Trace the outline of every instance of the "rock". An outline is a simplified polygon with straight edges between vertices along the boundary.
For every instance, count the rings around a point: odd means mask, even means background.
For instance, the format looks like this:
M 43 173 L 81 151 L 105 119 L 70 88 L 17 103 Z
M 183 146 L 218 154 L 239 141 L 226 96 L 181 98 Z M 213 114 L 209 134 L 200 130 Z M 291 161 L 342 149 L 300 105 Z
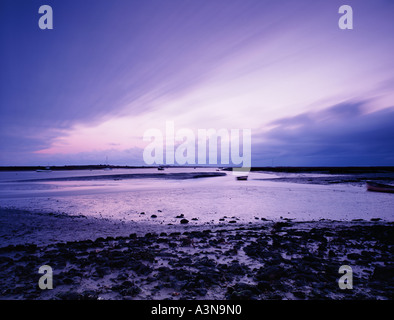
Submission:
M 188 257 L 182 257 L 184 258 L 180 258 L 178 261 L 178 262 L 181 266 L 190 265 L 192 264 L 192 259 Z
M 170 233 L 171 238 L 172 237 L 176 237 L 181 235 L 181 233 L 179 232 L 174 232 Z
M 176 218 L 184 218 L 184 214 L 181 214 L 175 217 Z
M 368 251 L 364 250 L 361 252 L 361 256 L 365 259 L 372 259 L 376 254 L 376 252 Z
M 329 250 L 328 255 L 330 258 L 335 257 L 337 256 L 335 252 L 333 250 Z
M 264 268 L 260 268 L 255 276 L 257 280 L 264 280 L 266 281 L 277 280 L 281 278 L 286 274 L 284 269 L 279 266 L 275 265 L 273 266 L 266 267 Z
M 124 296 L 135 296 L 141 292 L 141 289 L 138 287 L 134 285 L 133 286 L 122 290 L 120 293 Z
M 93 290 L 87 290 L 83 292 L 80 297 L 81 300 L 97 300 L 98 298 L 98 294 Z
M 227 223 L 236 223 L 236 221 L 234 220 L 232 220 Z
M 147 233 L 143 236 L 147 239 L 156 238 L 157 236 L 157 234 L 155 233 L 151 233 L 149 232 Z
M 153 214 L 152 216 L 151 214 L 151 218 L 157 218 L 157 215 Z
M 112 287 L 113 290 L 117 291 L 123 296 L 134 296 L 141 292 L 141 289 L 132 282 L 128 280 L 127 280 L 122 283 L 123 284 L 117 285 Z
M 195 264 L 207 267 L 214 268 L 216 267 L 216 262 L 212 259 L 211 259 L 206 256 L 205 256 L 197 260 Z
M 232 262 L 232 263 L 228 268 L 228 272 L 229 272 L 236 275 L 243 275 L 247 272 L 249 268 L 243 264 L 239 264 L 239 262 L 235 261 L 237 262 Z
M 118 280 L 124 280 L 128 279 L 128 275 L 125 273 L 121 273 L 115 278 Z
M 239 291 L 234 291 L 234 292 L 230 294 L 230 300 L 251 300 L 253 297 L 253 293 L 249 290 L 245 290 L 238 292 Z
M 197 288 L 194 290 L 198 295 L 203 296 L 205 296 L 207 293 L 208 292 L 207 289 L 203 288 Z
M 110 274 L 111 270 L 107 267 L 96 266 L 96 272 L 97 276 L 102 277 L 106 275 Z
M 215 270 L 208 267 L 202 267 L 198 269 L 200 269 L 200 273 L 198 275 L 196 279 L 201 280 L 202 280 L 208 285 L 206 286 L 218 285 L 222 283 L 223 274 L 218 271 Z
M 272 227 L 274 231 L 278 232 L 278 231 L 284 227 L 290 226 L 292 224 L 288 222 L 277 222 L 275 223 L 274 223 Z M 282 216 L 281 219 L 283 219 Z
M 272 289 L 271 285 L 269 281 L 266 281 L 262 280 L 264 281 L 259 281 L 257 285 L 257 288 L 262 292 L 267 291 L 271 291 Z
M 72 284 L 74 282 L 71 278 L 65 277 L 62 281 L 63 284 L 68 285 Z
M 80 299 L 80 295 L 78 293 L 74 292 L 61 292 L 56 295 L 59 299 L 64 300 L 78 300 Z
M 255 294 L 259 293 L 259 292 L 258 288 L 254 285 L 248 284 L 249 283 L 240 282 L 235 285 L 235 289 L 238 291 L 249 290 L 253 293 Z
M 185 219 L 183 219 L 179 222 L 182 224 L 186 224 L 189 223 L 189 220 Z
M 184 246 L 189 246 L 193 244 L 193 243 L 192 239 L 188 238 L 182 238 L 181 241 L 181 245 Z
M 301 299 L 305 299 L 306 297 L 305 293 L 301 291 L 296 291 L 292 293 L 294 294 L 293 295 L 297 298 Z
M 236 284 L 232 287 L 228 287 L 228 295 L 230 300 L 248 300 L 255 299 L 255 295 L 260 293 L 260 291 L 257 286 L 256 286 L 241 282 Z
M 349 253 L 348 255 L 347 253 L 347 258 L 351 260 L 357 260 L 361 258 L 361 255 L 356 253 Z
M 394 282 L 393 280 L 394 270 L 394 266 L 392 265 L 388 265 L 384 267 L 380 266 L 377 266 L 374 270 L 372 277 L 372 280 L 377 281 L 383 281 L 387 283 L 392 282 Z

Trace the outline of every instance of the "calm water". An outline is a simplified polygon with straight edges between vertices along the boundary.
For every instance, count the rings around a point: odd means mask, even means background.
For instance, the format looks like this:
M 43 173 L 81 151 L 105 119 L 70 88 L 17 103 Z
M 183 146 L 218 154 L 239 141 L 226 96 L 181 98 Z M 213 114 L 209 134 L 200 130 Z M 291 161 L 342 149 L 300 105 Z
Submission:
M 248 181 L 237 181 L 230 171 L 226 176 L 196 179 L 176 180 L 149 178 L 115 180 L 111 179 L 68 181 L 23 181 L 34 179 L 56 178 L 139 173 L 158 173 L 158 169 L 116 169 L 108 171 L 100 170 L 92 170 L 44 172 L 0 172 L 0 206 L 51 212 L 61 212 L 129 221 L 147 221 L 153 223 L 179 223 L 180 219 L 175 217 L 182 214 L 193 224 L 208 223 L 227 223 L 231 220 L 242 222 L 255 221 L 262 218 L 272 219 L 291 218 L 299 221 L 325 219 L 343 220 L 381 218 L 388 221 L 394 221 L 394 194 L 388 194 L 367 192 L 364 186 L 344 185 L 319 185 L 279 182 L 264 180 L 278 177 L 273 174 L 250 172 Z M 200 172 L 215 172 L 215 169 L 177 169 L 166 169 L 163 173 Z M 154 214 L 158 218 L 150 218 Z M 224 221 L 220 221 L 223 217 L 227 217 Z

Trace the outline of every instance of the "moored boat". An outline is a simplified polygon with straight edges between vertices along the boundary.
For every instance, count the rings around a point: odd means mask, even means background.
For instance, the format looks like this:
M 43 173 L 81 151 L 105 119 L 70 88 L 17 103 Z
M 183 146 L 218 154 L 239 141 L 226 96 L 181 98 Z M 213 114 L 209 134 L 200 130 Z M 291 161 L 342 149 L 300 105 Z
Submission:
M 48 165 L 45 169 L 37 169 L 36 172 L 52 172 L 52 171 Z
M 367 190 L 370 191 L 379 192 L 394 193 L 394 186 L 385 184 L 378 183 L 370 181 L 367 181 Z
M 247 180 L 248 178 L 248 176 L 237 176 L 237 178 L 236 176 L 237 180 Z

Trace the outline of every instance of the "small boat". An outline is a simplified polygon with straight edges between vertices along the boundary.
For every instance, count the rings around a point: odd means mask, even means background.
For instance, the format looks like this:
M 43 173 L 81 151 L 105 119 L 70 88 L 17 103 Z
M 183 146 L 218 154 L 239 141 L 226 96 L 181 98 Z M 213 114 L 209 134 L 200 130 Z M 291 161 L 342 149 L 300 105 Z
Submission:
M 160 166 L 156 169 L 159 170 L 164 170 L 164 167 Z
M 47 167 L 44 169 L 37 169 L 36 172 L 51 172 L 53 171 L 49 168 L 51 167 Z
M 247 180 L 248 178 L 247 174 L 246 176 L 238 176 L 236 177 L 238 181 L 239 180 Z
M 390 193 L 394 193 L 394 186 L 368 181 L 367 184 L 367 189 L 368 191 L 383 192 Z

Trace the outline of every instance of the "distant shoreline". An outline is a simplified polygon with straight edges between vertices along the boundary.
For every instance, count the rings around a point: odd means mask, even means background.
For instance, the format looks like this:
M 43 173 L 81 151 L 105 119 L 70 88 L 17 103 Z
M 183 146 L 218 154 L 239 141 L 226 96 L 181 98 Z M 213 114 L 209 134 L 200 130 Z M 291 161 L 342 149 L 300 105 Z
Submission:
M 344 174 L 364 173 L 379 172 L 379 173 L 386 172 L 394 172 L 394 166 L 354 166 L 332 167 L 321 166 L 311 167 L 286 166 L 276 167 L 271 167 L 268 166 L 264 167 L 252 167 L 251 171 L 281 172 L 296 173 L 313 173 Z M 136 166 L 106 165 L 100 164 L 98 165 L 74 165 L 54 166 L 50 166 L 50 170 L 54 171 L 77 170 L 102 170 L 106 168 L 117 169 L 152 169 L 160 167 L 158 166 Z M 0 166 L 0 171 L 27 171 L 44 170 L 49 166 Z M 227 171 L 231 171 L 233 167 L 211 166 L 203 166 L 198 165 L 194 166 L 161 166 L 165 168 L 215 168 L 220 167 Z

